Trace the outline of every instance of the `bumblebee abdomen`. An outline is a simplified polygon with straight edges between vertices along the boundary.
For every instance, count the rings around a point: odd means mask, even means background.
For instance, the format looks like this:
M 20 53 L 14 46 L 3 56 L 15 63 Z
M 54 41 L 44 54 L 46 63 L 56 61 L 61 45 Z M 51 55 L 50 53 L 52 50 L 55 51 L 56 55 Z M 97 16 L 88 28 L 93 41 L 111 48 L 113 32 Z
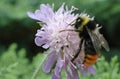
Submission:
M 88 67 L 89 66 L 93 65 L 97 60 L 99 56 L 98 54 L 92 55 L 90 54 L 86 54 L 85 57 L 83 64 Z

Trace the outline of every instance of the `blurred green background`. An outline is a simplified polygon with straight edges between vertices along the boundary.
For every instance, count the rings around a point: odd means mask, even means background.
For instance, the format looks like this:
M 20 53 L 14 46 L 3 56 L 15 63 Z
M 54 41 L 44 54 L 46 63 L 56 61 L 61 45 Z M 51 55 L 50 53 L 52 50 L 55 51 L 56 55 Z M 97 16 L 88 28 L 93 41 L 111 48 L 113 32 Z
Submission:
M 81 12 L 85 11 L 92 16 L 95 16 L 95 20 L 104 27 L 101 29 L 101 33 L 103 33 L 106 39 L 107 39 L 110 46 L 111 52 L 107 53 L 103 50 L 102 54 L 103 56 L 101 60 L 97 64 L 96 62 L 95 68 L 97 69 L 97 73 L 95 76 L 91 75 L 85 76 L 80 79 L 119 79 L 120 77 L 120 71 L 119 73 L 120 67 L 119 63 L 120 61 L 120 24 L 119 26 L 120 20 L 120 0 L 0 0 L 0 79 L 30 79 L 32 74 L 42 58 L 42 54 L 45 50 L 40 47 L 37 47 L 34 42 L 35 35 L 38 28 L 39 30 L 40 26 L 36 23 L 37 21 L 31 19 L 27 16 L 27 12 L 30 11 L 34 12 L 37 9 L 39 9 L 39 5 L 43 3 L 45 4 L 48 3 L 52 5 L 53 2 L 55 5 L 55 10 L 57 10 L 62 4 L 64 1 L 69 8 L 72 6 L 79 8 L 79 11 L 76 12 Z M 41 71 L 39 74 L 38 79 L 51 79 L 51 74 L 46 74 Z

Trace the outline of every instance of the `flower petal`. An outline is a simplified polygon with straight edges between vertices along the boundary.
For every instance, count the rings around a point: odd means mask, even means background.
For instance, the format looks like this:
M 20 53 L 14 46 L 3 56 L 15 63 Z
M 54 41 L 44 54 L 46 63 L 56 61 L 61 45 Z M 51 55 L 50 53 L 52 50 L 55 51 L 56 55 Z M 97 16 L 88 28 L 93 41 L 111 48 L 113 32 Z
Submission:
M 49 22 L 49 20 L 53 18 L 54 13 L 50 5 L 46 4 L 48 5 L 42 4 L 40 6 L 40 12 L 39 17 L 40 15 L 40 21 L 45 22 L 45 23 Z
M 48 58 L 44 64 L 43 67 L 43 71 L 47 73 L 49 73 L 52 67 L 56 61 L 56 57 L 55 52 L 52 51 L 48 56 Z
M 58 58 L 56 66 L 54 70 L 55 75 L 59 78 L 60 76 L 61 78 L 61 71 L 63 67 L 64 62 L 63 61 L 61 58 Z
M 73 76 L 71 76 L 70 72 L 66 71 L 66 75 L 67 79 L 74 79 Z
M 27 15 L 31 18 L 36 20 L 40 20 L 39 19 L 35 14 L 31 12 L 27 12 Z
M 57 63 L 52 76 L 52 79 L 61 79 L 61 71 L 63 67 L 63 61 L 59 59 L 58 59 Z
M 96 70 L 92 67 L 94 66 L 90 66 L 89 69 L 89 71 L 93 74 L 97 73 L 96 72 Z
M 54 14 L 54 13 L 50 5 L 46 4 L 48 5 L 42 4 L 40 6 L 40 10 L 36 10 L 35 13 L 29 12 L 27 12 L 27 14 L 30 18 L 41 21 L 44 23 L 50 22 L 48 21 L 51 20 L 53 18 Z
M 42 12 L 47 15 L 47 17 L 53 18 L 52 17 L 54 14 L 53 10 L 49 4 L 45 5 L 46 4 L 42 4 L 40 7 L 41 12 Z
M 45 43 L 42 47 L 45 49 L 47 49 L 51 46 L 50 45 L 46 43 L 46 45 Z
M 35 40 L 35 44 L 38 46 L 40 46 L 46 43 L 48 41 L 46 39 L 38 37 L 36 37 Z
M 62 14 L 64 10 L 64 7 L 65 3 L 63 3 L 61 7 L 60 7 L 56 13 L 58 15 Z
M 61 79 L 61 77 L 56 76 L 54 72 L 53 71 L 52 78 L 53 79 Z M 59 75 L 60 75 L 60 74 L 59 73 Z
M 89 73 L 88 68 L 89 67 L 82 68 L 79 67 L 80 72 L 84 75 L 88 75 L 88 71 Z
M 77 69 L 74 68 L 72 64 L 70 64 L 70 69 L 71 77 L 72 75 L 74 79 L 79 79 L 79 78 L 78 74 Z
M 80 69 L 81 68 L 79 68 L 81 72 L 83 75 L 88 75 L 88 73 L 96 74 L 94 73 L 96 73 L 95 69 L 91 66 L 87 67 L 85 67 Z

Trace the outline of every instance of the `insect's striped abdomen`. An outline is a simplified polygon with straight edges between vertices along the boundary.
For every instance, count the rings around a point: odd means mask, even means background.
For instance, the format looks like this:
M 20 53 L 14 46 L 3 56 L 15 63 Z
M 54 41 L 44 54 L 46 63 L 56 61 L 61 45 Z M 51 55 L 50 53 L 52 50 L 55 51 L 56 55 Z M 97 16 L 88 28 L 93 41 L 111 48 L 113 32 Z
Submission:
M 88 67 L 89 66 L 93 65 L 97 60 L 99 56 L 98 54 L 92 55 L 90 54 L 86 54 L 85 57 L 83 64 Z

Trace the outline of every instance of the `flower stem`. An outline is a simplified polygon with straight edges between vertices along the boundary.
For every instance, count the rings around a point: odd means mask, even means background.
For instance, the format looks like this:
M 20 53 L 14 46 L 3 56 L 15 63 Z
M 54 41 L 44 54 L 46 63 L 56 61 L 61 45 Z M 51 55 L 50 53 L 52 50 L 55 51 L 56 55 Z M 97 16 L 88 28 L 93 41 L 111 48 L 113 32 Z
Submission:
M 47 54 L 44 54 L 43 59 L 42 57 L 42 62 L 41 60 L 37 68 L 33 74 L 31 79 L 36 79 L 39 72 L 41 68 L 43 63 L 45 60 L 47 56 Z

